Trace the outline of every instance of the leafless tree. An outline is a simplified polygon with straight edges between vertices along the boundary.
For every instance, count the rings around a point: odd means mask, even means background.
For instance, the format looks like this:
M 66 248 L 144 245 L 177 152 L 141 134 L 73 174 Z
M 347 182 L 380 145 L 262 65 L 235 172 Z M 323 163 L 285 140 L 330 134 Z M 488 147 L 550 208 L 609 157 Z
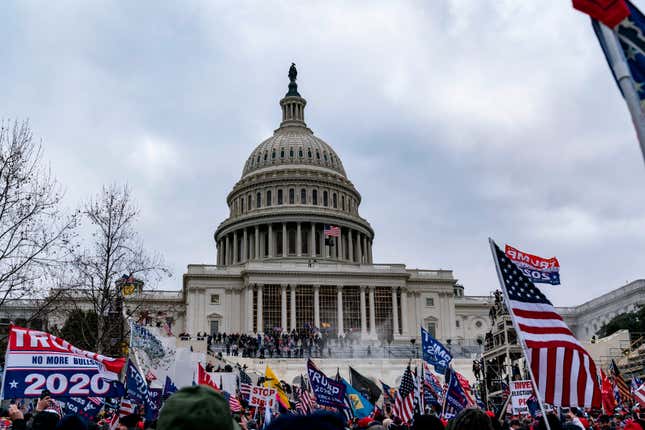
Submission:
M 164 276 L 171 276 L 159 255 L 147 253 L 134 227 L 139 213 L 132 200 L 131 192 L 127 186 L 105 186 L 99 194 L 87 203 L 82 211 L 91 228 L 91 235 L 84 245 L 80 247 L 74 260 L 74 271 L 77 275 L 78 287 L 74 293 L 81 303 L 89 303 L 91 308 L 98 316 L 98 322 L 95 351 L 101 353 L 116 352 L 110 341 L 112 336 L 108 329 L 121 296 L 115 282 L 125 274 L 141 279 L 149 286 L 153 285 Z
M 35 309 L 36 315 L 42 315 L 44 308 L 52 303 L 49 293 L 50 287 L 58 284 L 58 275 L 69 260 L 69 244 L 74 234 L 78 217 L 78 213 L 66 214 L 61 210 L 62 191 L 60 186 L 49 170 L 42 163 L 42 147 L 34 138 L 28 122 L 13 122 L 1 121 L 0 126 L 0 308 L 7 302 L 31 299 L 38 304 Z

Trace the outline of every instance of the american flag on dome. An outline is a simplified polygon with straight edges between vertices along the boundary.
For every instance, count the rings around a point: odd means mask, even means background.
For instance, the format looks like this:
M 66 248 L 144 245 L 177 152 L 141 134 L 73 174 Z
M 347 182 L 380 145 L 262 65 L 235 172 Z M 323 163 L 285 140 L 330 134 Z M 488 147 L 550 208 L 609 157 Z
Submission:
M 415 389 L 414 378 L 409 365 L 408 366 L 402 376 L 399 389 L 395 394 L 393 413 L 397 416 L 405 423 L 409 422 L 413 418 L 415 403 Z
M 340 231 L 340 227 L 336 226 L 333 226 L 325 224 L 324 227 L 324 234 L 325 236 L 336 237 L 340 237 L 341 232 Z
M 597 368 L 592 358 L 578 341 L 547 298 L 518 268 L 491 239 L 491 248 L 509 310 L 520 338 L 525 345 L 525 352 L 538 388 L 538 394 L 545 403 L 563 407 L 601 407 L 601 391 Z

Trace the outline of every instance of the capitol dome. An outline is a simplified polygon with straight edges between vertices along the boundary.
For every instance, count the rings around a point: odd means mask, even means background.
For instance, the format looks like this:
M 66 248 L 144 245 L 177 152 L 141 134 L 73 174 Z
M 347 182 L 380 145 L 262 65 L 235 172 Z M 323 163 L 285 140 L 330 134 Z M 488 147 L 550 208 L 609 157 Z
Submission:
M 374 233 L 369 223 L 359 215 L 360 195 L 348 178 L 340 158 L 330 145 L 314 135 L 304 122 L 305 99 L 300 96 L 296 82 L 297 72 L 293 64 L 288 72 L 290 81 L 287 94 L 280 101 L 282 120 L 272 136 L 261 143 L 253 150 L 245 163 L 241 177 L 227 197 L 230 213 L 228 218 L 219 225 L 215 233 L 218 254 L 217 265 L 232 265 L 254 260 L 299 259 L 328 259 L 351 264 L 372 263 L 372 244 Z

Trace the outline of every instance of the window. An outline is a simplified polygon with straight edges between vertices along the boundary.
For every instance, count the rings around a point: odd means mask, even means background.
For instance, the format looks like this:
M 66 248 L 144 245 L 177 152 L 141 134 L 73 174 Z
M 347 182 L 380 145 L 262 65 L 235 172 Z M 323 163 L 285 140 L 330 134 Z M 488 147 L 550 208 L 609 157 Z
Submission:
M 256 163 L 259 164 L 261 159 L 261 155 L 259 154 L 258 154 Z
M 308 158 L 312 158 L 312 153 L 310 149 L 308 149 Z
M 303 152 L 302 148 L 299 148 L 298 156 L 301 158 L 303 157 Z
M 338 194 L 334 193 L 333 192 L 332 199 L 333 208 L 337 209 L 338 208 L 337 195 Z
M 260 192 L 258 192 L 256 196 L 256 208 L 261 208 L 261 204 L 262 196 Z
M 457 320 L 455 322 L 457 328 L 461 327 L 460 326 L 460 322 L 461 321 Z
M 284 149 L 281 149 L 280 158 L 284 158 L 285 154 L 285 153 Z
M 294 156 L 294 152 L 293 148 L 290 148 L 290 158 L 293 158 Z
M 220 295 L 218 294 L 211 294 L 210 299 L 211 304 L 218 305 L 220 304 Z
M 433 338 L 436 338 L 436 323 L 432 322 L 428 322 L 430 323 L 427 323 L 427 330 Z
M 434 307 L 434 298 L 430 297 L 426 297 L 426 307 Z
M 274 149 L 272 152 L 272 159 L 275 159 L 276 155 L 276 153 Z
M 317 205 L 318 204 L 317 195 L 317 190 L 313 189 L 315 190 L 312 190 L 312 203 L 313 205 Z
M 327 154 L 325 151 L 323 154 L 324 161 L 327 162 L 328 160 Z
M 242 198 L 240 198 L 240 212 L 243 213 L 244 213 L 244 199 Z
M 345 211 L 345 199 L 344 195 L 342 196 L 341 197 L 341 207 L 342 211 Z
M 320 159 L 320 154 L 317 150 L 316 152 L 316 157 L 319 161 Z
M 268 152 L 265 152 L 264 155 L 264 161 L 267 161 L 268 156 Z
M 272 194 L 271 190 L 267 190 L 266 197 L 266 206 L 271 206 L 272 202 Z
M 477 328 L 481 328 L 483 324 L 481 321 L 476 321 L 475 325 Z
M 306 189 L 302 188 L 301 191 L 300 196 L 301 204 L 306 204 L 306 200 L 307 196 Z
M 248 195 L 247 202 L 247 207 L 249 211 L 252 207 L 252 196 L 250 195 Z
M 277 196 L 277 203 L 278 205 L 282 205 L 283 203 L 283 191 L 282 189 L 278 189 Z
M 289 191 L 289 204 L 294 204 L 295 202 L 295 190 L 292 188 L 290 188 Z
M 327 191 L 323 191 L 323 204 L 326 208 L 328 205 L 328 193 Z

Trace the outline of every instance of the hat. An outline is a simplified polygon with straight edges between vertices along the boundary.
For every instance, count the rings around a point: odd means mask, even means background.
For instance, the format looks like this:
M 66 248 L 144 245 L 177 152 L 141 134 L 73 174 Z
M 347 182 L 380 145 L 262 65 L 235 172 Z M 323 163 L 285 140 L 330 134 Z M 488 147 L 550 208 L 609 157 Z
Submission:
M 233 420 L 228 403 L 221 394 L 209 387 L 198 385 L 183 388 L 168 398 L 161 409 L 157 424 L 156 430 L 239 430 L 239 426 Z
M 373 421 L 373 419 L 369 417 L 366 417 L 359 419 L 357 424 L 359 428 L 367 428 Z

